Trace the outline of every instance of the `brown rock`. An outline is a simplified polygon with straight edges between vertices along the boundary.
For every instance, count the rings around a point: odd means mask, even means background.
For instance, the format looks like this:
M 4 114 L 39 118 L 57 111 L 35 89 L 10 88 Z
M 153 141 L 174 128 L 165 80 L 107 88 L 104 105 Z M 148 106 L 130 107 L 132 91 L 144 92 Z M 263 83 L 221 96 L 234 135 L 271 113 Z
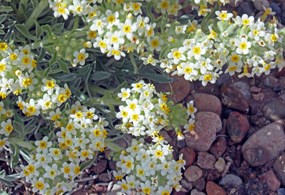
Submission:
M 107 160 L 103 159 L 102 159 L 97 163 L 96 164 L 96 165 L 92 167 L 92 171 L 96 174 L 98 174 L 104 172 L 107 166 Z
M 244 95 L 240 90 L 240 89 L 235 86 L 231 85 L 223 85 L 220 92 L 221 94 L 221 100 L 222 104 L 229 108 L 231 108 L 239 111 L 243 113 L 248 113 L 249 109 L 249 106 L 247 101 Z
M 275 121 L 285 118 L 285 104 L 277 100 L 273 101 L 271 101 L 266 104 L 263 108 L 262 110 L 264 114 L 265 117 L 270 120 Z
M 194 95 L 193 93 L 194 106 L 200 111 L 204 111 L 213 112 L 220 116 L 222 111 L 222 107 L 221 102 L 216 96 L 202 93 L 195 93 Z
M 279 156 L 277 160 L 274 163 L 273 167 L 275 172 L 283 185 L 285 185 L 285 170 L 284 172 L 285 168 L 285 154 L 284 154 L 280 156 Z
M 206 185 L 205 180 L 204 178 L 201 178 L 193 182 L 193 187 L 194 187 L 199 190 L 202 191 L 205 189 L 205 183 Z
M 189 94 L 191 89 L 190 82 L 185 80 L 183 77 L 178 76 L 174 76 L 173 79 L 175 80 L 171 83 L 159 84 L 156 85 L 157 90 L 163 92 L 168 92 L 172 91 L 171 99 L 172 99 L 176 102 L 180 102 Z
M 241 142 L 248 132 L 250 127 L 250 125 L 248 121 L 247 116 L 243 115 L 238 112 L 231 112 L 228 119 L 227 120 L 226 127 L 227 125 L 227 131 L 233 142 L 237 143 Z
M 223 155 L 227 148 L 227 143 L 225 138 L 223 137 L 219 137 L 214 143 L 210 149 L 210 153 L 211 153 L 217 158 L 221 157 Z
M 111 178 L 109 174 L 107 173 L 100 173 L 98 177 L 99 181 L 106 182 L 112 181 L 111 180 Z
M 183 148 L 179 151 L 179 154 L 183 154 L 183 158 L 186 162 L 185 166 L 186 168 L 193 164 L 196 158 L 196 153 L 193 148 L 187 147 Z
M 215 183 L 211 181 L 208 181 L 206 185 L 206 189 L 207 195 L 226 195 L 226 193 L 224 189 Z
M 189 167 L 188 167 L 184 173 L 185 178 L 190 182 L 193 182 L 197 180 L 202 177 L 203 172 L 202 171 L 200 168 L 194 165 L 193 165 Z
M 198 191 L 197 189 L 193 189 L 191 192 L 191 195 L 205 195 L 205 193 L 203 192 Z
M 276 191 L 278 188 L 279 190 L 279 188 L 281 184 L 280 180 L 276 177 L 275 173 L 271 170 L 269 171 L 268 171 L 260 176 L 258 177 L 262 180 L 265 181 L 267 185 L 272 191 Z
M 210 148 L 212 144 L 215 139 L 217 131 L 221 130 L 222 126 L 222 124 L 220 118 L 217 114 L 210 112 L 198 112 L 195 117 L 195 131 L 196 135 L 193 135 L 189 133 L 190 132 L 185 133 L 185 137 L 186 145 L 196 150 L 197 151 L 208 151 Z
M 246 141 L 242 147 L 242 151 L 244 159 L 252 166 L 258 166 L 263 165 L 267 162 L 277 157 L 285 148 L 285 137 L 282 126 L 278 123 L 276 122 L 268 125 L 259 130 L 255 133 Z
M 206 152 L 199 152 L 198 154 L 197 165 L 203 169 L 215 169 L 214 165 L 216 160 L 214 156 L 215 155 L 210 154 Z

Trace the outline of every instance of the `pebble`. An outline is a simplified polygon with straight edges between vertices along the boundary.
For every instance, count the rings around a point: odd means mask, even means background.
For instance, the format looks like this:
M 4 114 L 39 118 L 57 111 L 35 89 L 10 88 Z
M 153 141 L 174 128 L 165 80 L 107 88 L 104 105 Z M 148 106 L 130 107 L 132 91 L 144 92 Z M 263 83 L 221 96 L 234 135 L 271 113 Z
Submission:
M 103 182 L 107 182 L 111 181 L 111 177 L 110 177 L 109 173 L 100 173 L 98 177 L 98 180 Z
M 281 184 L 280 180 L 276 177 L 275 173 L 271 170 L 268 171 L 258 177 L 263 181 L 265 181 L 267 185 L 270 189 L 270 190 L 275 191 L 277 191 L 277 188 L 278 190 Z
M 183 177 L 181 181 L 180 182 L 183 188 L 184 188 L 189 191 L 193 188 L 193 187 L 192 183 L 188 181 L 188 180 Z
M 229 108 L 231 108 L 239 111 L 243 113 L 247 113 L 249 110 L 249 106 L 247 101 L 243 93 L 236 87 L 232 85 L 223 85 L 220 92 L 221 96 L 221 100 L 222 104 Z
M 173 190 L 173 195 L 187 195 L 189 193 L 186 191 L 181 191 L 183 190 L 176 192 L 178 191 Z
M 104 159 L 102 159 L 92 167 L 92 171 L 96 174 L 98 174 L 104 172 L 107 167 L 107 165 L 108 161 Z
M 217 158 L 221 157 L 223 155 L 227 148 L 227 142 L 225 138 L 223 137 L 219 137 L 213 144 L 210 149 L 210 153 L 211 153 Z
M 278 195 L 285 195 L 285 188 L 279 188 L 277 191 Z
M 220 180 L 219 184 L 223 186 L 238 186 L 242 184 L 243 183 L 240 177 L 237 176 L 232 174 L 227 174 Z
M 205 189 L 205 185 L 206 183 L 204 178 L 201 178 L 193 182 L 193 187 L 197 188 L 195 189 L 201 190 L 201 191 Z
M 193 95 L 194 105 L 199 111 L 204 111 L 213 112 L 220 116 L 222 111 L 222 107 L 221 102 L 216 96 L 202 93 L 196 93 Z
M 214 165 L 216 170 L 220 173 L 222 173 L 224 171 L 225 167 L 226 164 L 224 159 L 220 157 L 215 163 L 215 165 Z
M 252 96 L 253 100 L 258 101 L 262 101 L 263 100 L 265 96 L 264 93 L 260 92 L 262 93 L 252 94 Z
M 262 88 L 256 87 L 257 86 L 253 86 L 250 88 L 250 92 L 254 93 L 258 93 L 262 91 Z
M 246 115 L 241 114 L 238 112 L 232 112 L 229 114 L 229 118 L 228 118 L 226 123 L 227 131 L 232 141 L 236 143 L 240 143 L 247 134 L 249 130 L 250 126 L 249 122 Z
M 198 112 L 195 117 L 195 131 L 196 135 L 193 135 L 189 133 L 190 132 L 185 133 L 185 138 L 186 144 L 187 146 L 192 148 L 197 151 L 208 151 L 216 137 L 216 132 L 221 130 L 222 128 L 222 123 L 220 118 L 217 114 L 210 112 Z
M 189 167 L 188 167 L 184 173 L 185 178 L 190 182 L 193 182 L 201 178 L 203 173 L 203 172 L 198 166 L 194 165 L 193 165 Z
M 198 155 L 197 161 L 197 165 L 203 169 L 215 169 L 215 167 L 214 166 L 216 161 L 215 156 L 206 152 L 199 152 Z
M 208 181 L 206 185 L 206 189 L 207 195 L 226 195 L 226 193 L 224 189 L 223 188 L 212 181 Z
M 183 154 L 183 159 L 184 159 L 186 163 L 185 166 L 186 168 L 193 164 L 196 158 L 196 153 L 193 148 L 187 147 L 183 148 L 179 151 L 179 154 Z
M 243 156 L 246 161 L 252 166 L 258 166 L 263 165 L 267 162 L 277 157 L 281 151 L 282 152 L 285 148 L 285 137 L 282 126 L 278 123 L 276 122 L 268 125 L 259 130 L 250 136 L 248 140 L 243 144 L 242 149 Z
M 274 88 L 280 86 L 279 81 L 279 80 L 271 75 L 269 75 L 262 79 L 262 81 L 265 86 Z
M 285 185 L 285 170 L 284 172 L 285 168 L 285 154 L 284 154 L 280 156 L 279 156 L 277 160 L 274 163 L 273 167 L 275 172 L 283 185 Z
M 205 195 L 205 193 L 203 192 L 198 191 L 197 189 L 193 189 L 191 192 L 191 195 Z
M 253 2 L 242 2 L 237 8 L 237 10 L 240 16 L 241 15 L 246 14 L 250 16 L 254 15 L 254 7 Z
M 251 96 L 250 87 L 248 83 L 242 81 L 238 81 L 238 82 L 233 83 L 233 87 L 234 86 L 239 89 L 247 100 L 249 100 Z
M 229 3 L 231 7 L 235 7 L 239 6 L 239 4 L 243 1 L 241 0 L 230 0 L 230 3 Z
M 276 100 L 268 102 L 265 106 L 264 106 L 262 110 L 265 117 L 270 120 L 275 121 L 285 118 L 285 108 L 284 110 L 285 104 L 277 100 Z
M 256 9 L 260 11 L 264 11 L 264 8 L 266 8 L 270 7 L 270 5 L 268 1 L 269 0 L 253 0 L 253 3 Z
M 273 9 L 271 10 L 275 12 L 277 16 L 280 16 L 282 12 L 280 6 L 276 3 L 272 2 L 270 5 L 270 7 Z
M 233 162 L 227 162 L 227 163 L 222 174 L 222 178 L 223 177 L 227 174 L 232 163 Z

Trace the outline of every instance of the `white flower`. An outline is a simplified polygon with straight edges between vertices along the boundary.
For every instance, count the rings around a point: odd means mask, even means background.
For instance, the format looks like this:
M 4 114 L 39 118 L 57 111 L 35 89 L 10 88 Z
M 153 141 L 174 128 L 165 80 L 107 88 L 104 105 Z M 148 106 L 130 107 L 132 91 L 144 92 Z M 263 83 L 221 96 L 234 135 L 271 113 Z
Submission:
M 58 166 L 57 164 L 53 164 L 52 166 L 46 165 L 44 168 L 46 172 L 44 175 L 44 177 L 49 179 L 54 180 L 54 179 L 58 174 L 59 173 Z
M 73 5 L 71 5 L 69 6 L 69 10 L 72 11 L 73 14 L 81 16 L 86 13 L 86 9 L 85 9 L 87 5 L 87 2 L 84 0 L 83 1 L 79 0 L 73 0 Z
M 85 63 L 86 57 L 87 59 L 89 55 L 90 54 L 86 53 L 85 49 L 81 49 L 78 53 L 78 51 L 74 52 L 74 55 L 75 59 L 73 61 L 73 66 L 75 66 L 79 63 L 80 65 L 84 65 Z
M 249 48 L 251 47 L 251 43 L 246 40 L 248 39 L 244 38 L 240 38 L 242 39 L 236 41 L 236 47 L 237 45 L 236 53 L 240 54 L 244 54 L 245 55 L 249 53 Z
M 222 21 L 226 21 L 233 17 L 233 14 L 231 13 L 227 13 L 229 12 L 222 10 L 224 11 L 216 11 L 215 14 L 216 14 L 218 19 Z

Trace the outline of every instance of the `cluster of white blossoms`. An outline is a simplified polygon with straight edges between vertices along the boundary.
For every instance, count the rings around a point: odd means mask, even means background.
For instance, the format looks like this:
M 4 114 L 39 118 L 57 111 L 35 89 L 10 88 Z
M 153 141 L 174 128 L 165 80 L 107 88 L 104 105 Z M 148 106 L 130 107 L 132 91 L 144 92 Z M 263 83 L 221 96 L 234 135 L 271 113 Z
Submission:
M 169 102 L 165 94 L 159 93 L 155 90 L 154 84 L 147 84 L 142 80 L 132 84 L 132 88 L 122 88 L 120 93 L 118 95 L 121 99 L 121 100 L 127 104 L 119 106 L 119 110 L 120 110 L 117 114 L 117 118 L 121 120 L 122 124 L 116 126 L 125 133 L 131 134 L 135 136 L 150 136 L 155 140 L 160 139 L 158 134 L 161 129 L 169 125 L 168 115 L 170 110 Z
M 17 102 L 18 106 L 26 116 L 33 116 L 38 115 L 43 112 L 54 109 L 59 106 L 67 100 L 71 96 L 71 92 L 66 84 L 64 87 L 59 87 L 54 79 L 39 78 L 39 75 L 37 75 L 35 70 L 37 63 L 33 55 L 29 46 L 22 47 L 16 48 L 8 46 L 8 44 L 4 42 L 0 42 L 0 98 L 5 99 L 8 95 L 13 94 L 18 96 L 18 100 Z M 21 96 L 24 92 L 28 92 L 27 99 L 26 97 L 24 101 Z
M 160 142 L 153 144 L 147 144 L 141 139 L 139 140 L 133 140 L 130 146 L 126 150 L 121 153 L 120 158 L 116 165 L 118 169 L 114 174 L 117 181 L 118 179 L 118 184 L 122 187 L 122 191 L 129 194 L 133 191 L 136 191 L 136 194 L 144 194 L 148 195 L 152 194 L 163 195 L 170 195 L 174 188 L 178 192 L 181 188 L 179 182 L 182 178 L 181 169 L 184 169 L 185 162 L 180 155 L 179 161 L 174 161 L 172 153 L 173 151 L 170 145 Z
M 0 122 L 1 120 L 0 126 L 1 124 L 0 131 L 0 151 L 2 151 L 4 149 L 8 149 L 9 145 L 9 141 L 8 139 L 9 135 L 13 132 L 14 128 L 12 123 L 13 123 L 12 119 L 11 119 L 13 115 L 13 111 L 5 107 L 5 106 L 4 102 L 0 101 Z
M 278 35 L 279 31 L 275 24 L 271 24 L 267 27 L 264 23 L 259 20 L 255 21 L 252 16 L 245 15 L 233 17 L 233 14 L 222 11 L 217 11 L 216 14 L 219 21 L 216 25 L 210 25 L 208 28 L 208 33 L 198 30 L 194 34 L 190 34 L 183 42 L 181 47 L 172 48 L 168 54 L 166 59 L 161 61 L 161 67 L 166 69 L 167 72 L 171 72 L 180 76 L 184 76 L 185 79 L 190 81 L 199 80 L 205 86 L 208 82 L 215 83 L 216 79 L 223 73 L 229 73 L 231 76 L 237 73 L 239 77 L 245 76 L 250 77 L 255 75 L 259 76 L 264 73 L 269 74 L 270 70 L 277 67 L 282 68 L 285 64 L 282 56 L 283 50 L 281 46 L 282 37 Z
M 26 180 L 32 184 L 34 192 L 38 192 L 41 194 L 62 194 L 71 190 L 76 187 L 77 183 L 73 180 L 81 174 L 81 164 L 86 161 L 94 158 L 98 152 L 103 152 L 105 147 L 105 139 L 107 136 L 107 130 L 104 128 L 109 124 L 102 118 L 98 117 L 95 113 L 95 108 L 88 108 L 82 105 L 78 101 L 72 107 L 64 112 L 57 110 L 49 119 L 53 121 L 56 133 L 56 137 L 52 140 L 46 136 L 39 140 L 35 141 L 36 150 L 31 159 L 26 166 L 22 166 L 23 171 L 22 174 L 26 179 Z M 61 129 L 58 132 L 56 127 Z
M 184 133 L 190 132 L 190 134 L 195 136 L 196 135 L 195 128 L 195 113 L 197 112 L 197 108 L 194 105 L 194 101 L 192 100 L 188 102 L 186 106 L 187 106 L 188 122 L 188 123 L 184 125 Z M 179 139 L 184 139 L 184 135 L 182 134 L 178 134 L 178 139 L 181 138 Z

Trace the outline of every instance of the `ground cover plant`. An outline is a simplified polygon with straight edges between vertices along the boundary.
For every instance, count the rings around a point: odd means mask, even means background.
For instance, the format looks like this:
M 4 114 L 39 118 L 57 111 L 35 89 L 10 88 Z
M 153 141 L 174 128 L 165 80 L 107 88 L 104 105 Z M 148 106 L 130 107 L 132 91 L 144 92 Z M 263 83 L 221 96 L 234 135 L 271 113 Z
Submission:
M 215 83 L 220 75 L 225 74 L 251 77 L 269 73 L 274 68 L 281 70 L 285 66 L 283 54 L 285 29 L 279 29 L 272 9 L 266 9 L 263 15 L 258 19 L 245 14 L 241 16 L 225 11 L 224 6 L 229 2 L 225 0 L 199 1 L 158 0 L 132 1 L 122 0 L 92 1 L 68 0 L 39 0 L 25 1 L 2 0 L 0 8 L 0 125 L 0 145 L 2 166 L 0 174 L 0 180 L 5 186 L 7 192 L 15 187 L 17 181 L 22 180 L 33 192 L 41 194 L 63 194 L 71 191 L 77 187 L 76 179 L 96 161 L 98 155 L 110 149 L 109 158 L 117 162 L 117 170 L 112 173 L 123 192 L 129 193 L 133 191 L 142 194 L 159 194 L 166 195 L 181 189 L 180 182 L 185 162 L 182 155 L 175 159 L 172 154 L 173 149 L 163 138 L 159 131 L 174 129 L 179 139 L 184 139 L 184 133 L 189 131 L 195 136 L 195 102 L 191 101 L 184 105 L 175 102 L 169 98 L 169 93 L 158 92 L 153 83 L 167 83 L 173 80 L 171 76 L 178 75 L 189 81 L 199 81 L 205 86 L 209 83 Z M 120 147 L 114 142 L 125 135 L 130 134 L 133 138 L 126 149 Z M 182 9 L 188 10 L 186 14 L 181 14 Z

